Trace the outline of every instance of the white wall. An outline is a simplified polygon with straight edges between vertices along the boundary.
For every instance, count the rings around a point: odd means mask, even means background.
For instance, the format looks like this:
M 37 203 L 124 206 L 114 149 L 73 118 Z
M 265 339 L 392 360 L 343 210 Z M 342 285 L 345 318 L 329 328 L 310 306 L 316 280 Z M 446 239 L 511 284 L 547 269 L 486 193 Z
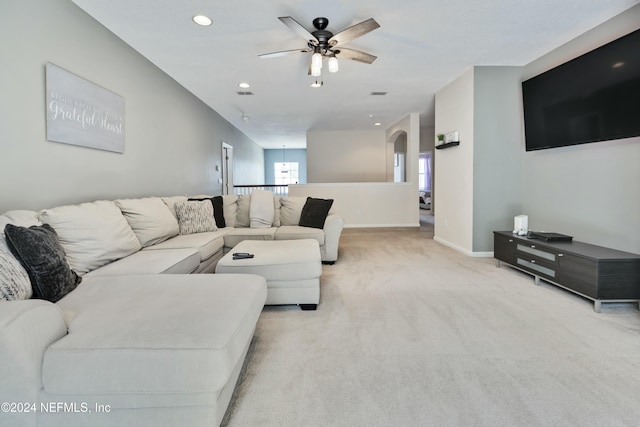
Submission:
M 523 212 L 529 215 L 529 229 L 553 231 L 573 235 L 574 239 L 640 254 L 640 137 L 628 139 L 587 144 L 525 153 L 523 159 Z M 523 78 L 529 78 L 622 36 L 640 27 L 640 4 L 531 63 L 524 68 Z
M 471 69 L 436 93 L 435 104 L 436 108 L 435 125 L 435 133 L 459 132 L 460 145 L 445 149 L 435 150 L 435 180 L 437 187 L 434 193 L 435 216 L 434 227 L 434 239 L 466 253 L 473 251 L 473 171 L 474 137 L 474 69 Z
M 386 182 L 386 146 L 385 133 L 384 129 L 372 131 L 307 131 L 307 182 L 311 183 L 350 182 Z
M 366 227 L 419 226 L 418 195 L 418 154 L 420 139 L 419 113 L 412 113 L 384 131 L 383 136 L 384 144 L 378 151 L 382 152 L 383 160 L 377 162 L 377 173 L 384 177 L 388 168 L 393 169 L 392 159 L 393 143 L 401 132 L 406 133 L 407 149 L 407 167 L 406 171 L 407 183 L 382 182 L 342 182 L 328 181 L 324 183 L 310 183 L 306 185 L 294 185 L 289 187 L 289 196 L 328 198 L 334 199 L 334 208 L 345 220 L 345 227 Z M 336 133 L 338 138 L 348 138 L 351 133 L 356 137 L 360 134 L 365 134 L 369 132 L 318 132 L 324 137 Z M 318 162 L 317 156 L 309 155 L 309 145 L 307 147 L 308 171 L 314 162 Z M 343 164 L 343 168 L 357 167 L 357 164 Z M 352 153 L 346 151 L 344 156 L 351 157 Z M 330 163 L 330 158 L 322 160 Z M 335 169 L 329 164 L 329 170 Z M 391 157 L 387 157 L 389 149 Z M 316 166 L 323 166 L 320 162 Z
M 415 227 L 419 226 L 417 203 L 417 191 L 412 183 L 334 183 L 289 185 L 289 196 L 304 197 L 314 197 L 334 200 L 333 209 L 344 219 L 346 228 L 367 227 Z
M 220 144 L 224 141 L 234 146 L 236 165 L 236 183 L 261 183 L 264 178 L 262 149 L 186 90 L 68 0 L 23 0 L 0 3 L 0 38 L 2 42 L 0 69 L 0 212 L 12 209 L 38 209 L 62 204 L 106 198 L 203 193 L 220 194 L 215 166 L 220 164 Z M 124 97 L 125 101 L 125 153 L 121 154 L 46 141 L 45 116 L 45 62 L 51 62 Z

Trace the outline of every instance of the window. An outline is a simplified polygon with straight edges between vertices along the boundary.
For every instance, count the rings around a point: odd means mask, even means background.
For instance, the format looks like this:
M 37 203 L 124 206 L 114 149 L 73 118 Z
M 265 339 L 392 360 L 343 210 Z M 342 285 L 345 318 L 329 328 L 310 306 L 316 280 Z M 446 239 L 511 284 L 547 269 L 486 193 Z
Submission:
M 274 171 L 275 185 L 296 184 L 299 180 L 299 171 L 298 162 L 274 162 Z
M 419 191 L 431 191 L 431 161 L 432 153 L 421 153 L 419 159 L 419 168 L 418 172 L 419 176 Z

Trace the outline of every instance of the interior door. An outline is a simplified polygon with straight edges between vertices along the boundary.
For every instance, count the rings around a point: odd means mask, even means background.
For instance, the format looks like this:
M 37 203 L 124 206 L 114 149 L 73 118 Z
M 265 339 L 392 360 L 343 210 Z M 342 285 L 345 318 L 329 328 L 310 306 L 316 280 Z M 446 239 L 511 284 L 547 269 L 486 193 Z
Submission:
M 222 195 L 234 194 L 233 171 L 233 147 L 228 144 L 223 142 L 222 145 Z

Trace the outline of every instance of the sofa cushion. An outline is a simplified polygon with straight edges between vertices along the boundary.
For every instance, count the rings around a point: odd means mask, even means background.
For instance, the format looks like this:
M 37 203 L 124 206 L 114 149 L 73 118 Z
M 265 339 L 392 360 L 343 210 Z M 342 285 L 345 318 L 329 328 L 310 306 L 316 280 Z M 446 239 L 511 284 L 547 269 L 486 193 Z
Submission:
M 175 203 L 188 201 L 187 200 L 189 199 L 185 196 L 170 196 L 166 197 L 161 197 L 162 201 L 166 204 L 173 216 L 177 219 L 177 216 L 175 210 Z
M 224 246 L 228 248 L 232 248 L 240 242 L 246 240 L 274 240 L 274 238 L 277 228 L 273 227 L 269 228 L 236 228 L 228 230 L 224 237 Z
M 28 274 L 20 262 L 10 251 L 7 245 L 6 239 L 4 235 L 0 235 L 0 299 L 6 301 L 31 299 L 32 294 L 32 288 Z
M 81 279 L 69 266 L 66 260 L 64 251 L 53 228 L 47 224 L 40 226 L 23 227 L 7 224 L 4 229 L 8 245 L 11 251 L 21 263 L 29 275 L 35 298 L 42 299 L 55 302 L 76 288 Z
M 299 225 L 305 227 L 309 227 L 323 229 L 325 221 L 333 203 L 333 199 L 323 199 L 307 197 L 305 204 L 301 212 Z
M 238 209 L 238 195 L 222 195 L 223 203 L 223 209 L 226 227 L 236 227 L 236 220 Z
M 175 208 L 181 235 L 213 231 L 217 229 L 213 213 L 213 206 L 210 200 L 195 200 L 183 202 L 179 202 L 175 204 Z
M 103 266 L 88 273 L 84 277 L 109 276 L 135 274 L 189 274 L 195 271 L 198 267 L 200 263 L 200 254 L 194 249 L 182 248 L 184 249 L 146 250 L 140 251 L 126 257 Z
M 120 199 L 115 202 L 143 247 L 149 246 L 163 241 L 178 234 L 179 230 L 178 222 L 162 199 L 153 197 L 133 199 Z
M 289 240 L 312 239 L 316 240 L 321 247 L 325 242 L 325 233 L 322 229 L 299 226 L 282 226 L 277 229 L 273 240 Z
M 281 211 L 280 215 L 281 225 L 298 225 L 299 223 L 301 213 L 306 201 L 306 197 L 281 197 Z
M 198 233 L 186 235 L 179 235 L 161 243 L 144 249 L 144 251 L 187 248 L 194 249 L 198 251 L 201 262 L 208 259 L 223 248 L 224 244 L 224 240 L 223 237 L 226 231 L 218 230 L 219 231 Z
M 274 201 L 274 195 L 271 191 L 263 190 L 255 190 L 251 193 L 249 214 L 250 218 L 250 228 L 268 228 L 272 226 L 275 212 Z
M 218 392 L 229 380 L 233 369 L 243 356 L 243 352 L 250 340 L 266 299 L 266 284 L 264 278 L 253 275 L 138 275 L 89 278 L 72 293 L 58 303 L 69 320 L 69 334 L 49 347 L 44 356 L 42 372 L 44 392 L 60 394 L 189 393 Z
M 119 209 L 113 201 L 104 200 L 73 205 L 62 206 L 44 210 L 40 212 L 40 218 L 43 223 L 50 224 L 57 232 L 71 268 L 80 274 L 84 274 L 103 265 L 136 252 L 141 249 L 141 244 Z
M 3 215 L 0 215 L 0 235 L 4 233 L 4 229 L 7 224 L 12 224 L 20 226 L 29 227 L 33 225 L 42 225 L 37 212 L 28 210 L 14 210 L 5 212 Z
M 280 219 L 281 211 L 281 200 L 282 196 L 274 196 L 274 214 L 273 227 L 280 227 L 281 225 Z
M 237 212 L 236 219 L 235 227 L 250 227 L 250 203 L 251 199 L 250 195 L 240 195 L 237 200 L 237 204 L 238 208 Z

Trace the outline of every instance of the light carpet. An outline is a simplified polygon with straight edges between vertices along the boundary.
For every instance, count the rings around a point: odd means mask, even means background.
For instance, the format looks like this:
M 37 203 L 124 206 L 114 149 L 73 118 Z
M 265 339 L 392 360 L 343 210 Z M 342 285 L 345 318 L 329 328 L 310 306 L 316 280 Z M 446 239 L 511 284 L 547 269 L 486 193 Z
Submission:
M 288 307 L 266 307 L 258 323 L 253 343 L 223 425 L 233 426 L 640 426 L 640 313 L 634 304 L 604 304 L 600 314 L 594 312 L 590 301 L 546 283 L 536 286 L 530 276 L 508 267 L 497 268 L 493 259 L 468 257 L 433 241 L 429 227 L 406 229 L 346 229 L 342 235 L 339 260 L 334 266 L 324 266 L 321 281 L 321 301 L 315 313 Z

